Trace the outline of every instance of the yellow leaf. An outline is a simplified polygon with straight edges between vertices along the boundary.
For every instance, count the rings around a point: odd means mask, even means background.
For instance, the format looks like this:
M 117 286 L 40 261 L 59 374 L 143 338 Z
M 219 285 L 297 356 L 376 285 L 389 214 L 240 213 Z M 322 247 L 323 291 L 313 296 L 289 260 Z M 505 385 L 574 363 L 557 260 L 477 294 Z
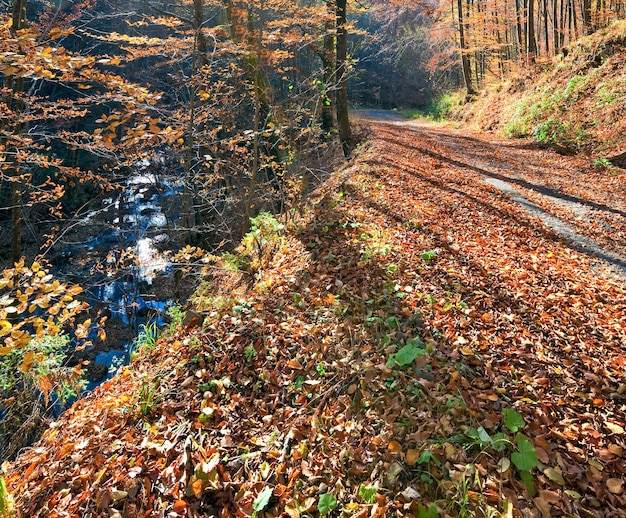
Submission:
M 203 488 L 203 482 L 201 479 L 197 479 L 192 483 L 191 488 L 192 492 L 194 496 L 198 497 L 201 495 Z
M 298 503 L 294 500 L 290 500 L 285 506 L 284 510 L 287 515 L 291 518 L 300 518 L 300 512 L 298 508 L 299 507 Z
M 83 291 L 82 287 L 78 285 L 74 285 L 70 287 L 69 287 L 67 291 L 67 294 L 73 296 L 75 296 L 79 294 Z
M 7 320 L 3 320 L 1 321 L 0 322 L 0 337 L 5 336 L 11 333 L 12 328 L 12 324 L 8 321 Z
M 13 350 L 13 348 L 11 347 L 0 347 L 0 356 L 4 356 L 10 354 Z
M 33 351 L 28 351 L 30 352 L 26 353 L 20 366 L 20 370 L 25 373 L 26 372 L 31 368 L 34 361 L 35 356 L 35 352 Z
M 265 480 L 269 477 L 271 469 L 271 467 L 267 461 L 264 461 L 261 466 L 260 470 L 262 479 Z

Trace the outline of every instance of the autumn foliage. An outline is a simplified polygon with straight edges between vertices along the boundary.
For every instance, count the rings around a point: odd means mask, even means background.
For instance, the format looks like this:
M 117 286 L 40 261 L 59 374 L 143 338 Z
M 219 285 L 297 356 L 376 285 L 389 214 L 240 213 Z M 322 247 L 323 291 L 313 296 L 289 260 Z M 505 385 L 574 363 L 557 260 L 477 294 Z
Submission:
M 373 142 L 350 167 L 338 172 L 312 196 L 302 216 L 279 222 L 264 214 L 236 254 L 210 258 L 194 300 L 199 317 L 167 337 L 66 413 L 39 443 L 7 468 L 7 486 L 23 516 L 77 514 L 85 516 L 150 515 L 164 510 L 172 516 L 467 516 L 500 513 L 515 516 L 560 513 L 620 516 L 623 501 L 624 450 L 624 288 L 619 277 L 603 277 L 593 267 L 593 259 L 575 250 L 509 198 L 483 182 L 516 159 L 554 161 L 554 155 L 487 142 L 449 129 L 422 124 L 413 127 L 392 123 L 373 123 Z M 557 179 L 567 190 L 575 162 L 562 160 Z

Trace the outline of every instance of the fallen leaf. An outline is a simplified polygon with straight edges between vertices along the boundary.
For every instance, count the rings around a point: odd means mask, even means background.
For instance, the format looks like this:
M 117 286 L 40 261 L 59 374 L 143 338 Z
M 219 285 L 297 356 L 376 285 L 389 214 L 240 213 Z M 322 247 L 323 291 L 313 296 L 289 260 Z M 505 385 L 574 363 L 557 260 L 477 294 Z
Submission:
M 394 440 L 389 443 L 387 448 L 389 452 L 396 454 L 402 452 L 402 447 L 399 442 L 398 442 Z
M 623 485 L 624 485 L 624 478 L 609 478 L 606 483 L 608 488 L 611 493 L 618 495 L 623 493 L 624 489 Z

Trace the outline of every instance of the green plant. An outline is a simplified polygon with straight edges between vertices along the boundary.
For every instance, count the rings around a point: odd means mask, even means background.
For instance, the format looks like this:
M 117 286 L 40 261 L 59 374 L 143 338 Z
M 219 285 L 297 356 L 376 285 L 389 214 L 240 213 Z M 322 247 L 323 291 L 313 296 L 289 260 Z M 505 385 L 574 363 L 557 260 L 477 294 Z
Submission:
M 513 433 L 516 433 L 527 424 L 520 414 L 514 410 L 509 408 L 504 408 L 502 411 L 502 416 L 504 425 Z
M 427 508 L 421 504 L 418 505 L 418 513 L 417 518 L 439 518 L 439 513 L 437 509 L 434 505 Z
M 438 252 L 435 250 L 429 250 L 421 253 L 420 252 L 420 256 L 423 260 L 430 261 L 434 259 L 438 256 Z
M 257 352 L 255 348 L 251 345 L 250 345 L 245 348 L 244 353 L 247 362 L 250 362 L 252 359 L 256 357 L 258 353 Z
M 205 383 L 200 383 L 198 386 L 198 390 L 201 392 L 217 392 L 218 388 L 218 384 L 214 381 L 210 381 Z
M 368 504 L 372 504 L 376 501 L 377 489 L 376 487 L 363 484 L 360 484 L 358 495 L 364 502 Z
M 155 321 L 147 324 L 143 324 L 139 326 L 139 333 L 131 345 L 129 351 L 129 355 L 131 360 L 141 355 L 145 351 L 151 351 L 156 347 L 158 335 L 158 327 Z
M 427 354 L 427 350 L 423 347 L 424 345 L 422 341 L 418 338 L 414 338 L 406 342 L 408 343 L 395 353 L 390 355 L 386 363 L 387 367 L 394 368 L 402 368 L 412 364 L 415 359 L 419 356 L 423 356 Z
M 229 252 L 224 252 L 221 256 L 224 266 L 228 270 L 233 272 L 237 272 L 241 269 L 242 265 L 242 260 L 239 256 Z
M 319 376 L 321 377 L 325 376 L 326 372 L 324 365 L 322 362 L 319 362 L 316 366 L 316 370 Z
M 150 383 L 144 381 L 139 389 L 138 400 L 141 415 L 146 416 L 152 413 L 159 399 L 156 395 L 156 392 L 158 388 L 158 381 Z
M 259 512 L 263 511 L 268 505 L 273 493 L 273 488 L 266 486 L 256 498 L 253 503 L 253 512 L 252 517 L 256 518 Z
M 8 492 L 6 485 L 5 479 L 0 475 L 0 517 L 10 516 L 12 512 L 13 508 L 13 501 L 11 496 Z
M 330 493 L 326 493 L 321 495 L 318 502 L 317 506 L 318 510 L 321 515 L 326 515 L 328 514 L 337 507 L 337 501 L 335 497 Z
M 46 397 L 59 388 L 59 384 L 54 381 L 59 379 L 63 381 L 72 377 L 71 370 L 63 366 L 67 357 L 66 349 L 70 339 L 65 335 L 61 334 L 53 336 L 47 335 L 31 340 L 26 347 L 12 351 L 8 354 L 0 357 L 0 393 L 6 394 L 17 388 L 30 384 L 36 386 Z M 81 389 L 79 382 L 74 393 L 69 393 L 67 398 L 61 400 L 65 401 Z
M 425 109 L 410 114 L 411 118 L 424 118 L 428 120 L 432 120 L 439 121 L 444 120 L 452 115 L 454 111 L 454 109 L 463 104 L 465 96 L 463 92 L 453 92 L 444 94 L 437 98 L 430 100 Z
M 367 263 L 379 256 L 383 256 L 389 254 L 392 248 L 391 245 L 384 243 L 383 239 L 384 235 L 381 231 L 376 231 L 371 234 L 365 232 L 361 234 L 360 239 L 363 241 L 370 241 L 361 251 L 363 261 Z
M 170 334 L 174 332 L 177 327 L 181 326 L 184 318 L 185 314 L 180 305 L 172 301 L 169 301 L 166 306 L 166 312 L 171 320 L 170 327 Z
M 283 242 L 282 233 L 284 229 L 284 225 L 277 220 L 276 217 L 268 212 L 262 212 L 257 216 L 250 219 L 250 230 L 243 238 L 237 251 L 246 261 L 252 271 L 257 271 L 267 263 L 271 255 Z
M 0 357 L 0 438 L 0 460 L 9 457 L 42 431 L 38 427 L 43 424 L 45 418 L 52 408 L 51 401 L 64 407 L 84 390 L 86 383 L 79 368 L 71 368 L 67 366 L 69 338 L 64 334 L 37 336 L 24 347 L 13 350 Z
M 613 165 L 609 159 L 605 158 L 598 158 L 594 160 L 593 165 L 594 167 L 599 168 L 609 168 L 613 166 Z
M 335 208 L 338 204 L 343 203 L 345 194 L 343 191 L 338 191 L 335 195 L 333 199 L 330 203 L 331 208 Z

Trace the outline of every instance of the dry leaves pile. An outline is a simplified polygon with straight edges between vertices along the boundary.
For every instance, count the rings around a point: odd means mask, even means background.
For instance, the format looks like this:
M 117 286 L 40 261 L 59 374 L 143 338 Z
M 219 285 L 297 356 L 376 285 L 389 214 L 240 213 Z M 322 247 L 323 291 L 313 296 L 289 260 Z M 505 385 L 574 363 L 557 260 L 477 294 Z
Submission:
M 436 141 L 392 124 L 375 123 L 371 147 L 315 194 L 305 215 L 289 223 L 280 236 L 259 245 L 256 275 L 229 272 L 219 260 L 208 271 L 197 301 L 204 318 L 203 325 L 179 330 L 74 406 L 40 441 L 6 469 L 8 489 L 14 494 L 19 517 L 251 516 L 480 516 L 499 511 L 504 516 L 625 516 L 626 300 L 623 283 L 593 277 L 588 259 L 567 247 L 505 196 L 485 185 L 478 171 L 433 155 Z M 533 482 L 523 481 L 522 471 L 529 471 Z

